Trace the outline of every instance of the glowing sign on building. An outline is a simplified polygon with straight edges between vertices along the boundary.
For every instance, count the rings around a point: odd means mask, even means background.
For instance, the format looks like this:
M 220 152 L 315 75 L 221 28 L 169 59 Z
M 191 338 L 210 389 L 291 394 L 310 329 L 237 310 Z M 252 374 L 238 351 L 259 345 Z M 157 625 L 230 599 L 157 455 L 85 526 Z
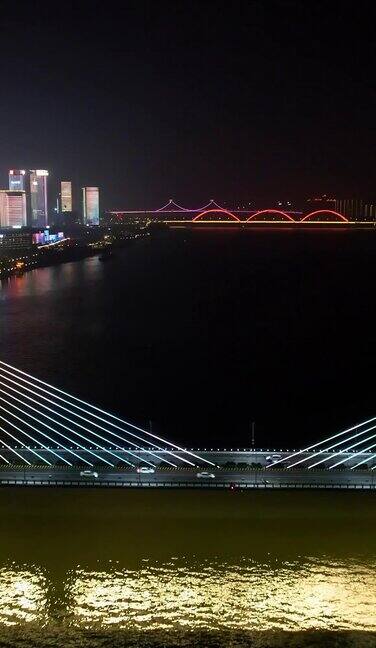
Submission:
M 61 189 L 60 193 L 61 197 L 61 212 L 72 212 L 72 185 L 71 181 L 61 181 Z
M 9 190 L 16 191 L 25 191 L 26 189 L 25 183 L 26 179 L 26 170 L 13 170 L 13 169 L 9 171 Z
M 26 212 L 26 195 L 25 191 L 0 190 L 0 227 L 6 227 L 19 228 L 27 225 Z
M 46 230 L 38 232 L 34 232 L 32 235 L 32 243 L 36 245 L 49 245 L 60 242 L 64 240 L 64 233 L 60 232 L 51 234 L 48 228 Z
M 47 185 L 48 171 L 44 170 L 30 170 L 30 201 L 31 205 L 30 214 L 30 227 L 45 227 L 48 223 Z
M 83 187 L 83 221 L 85 225 L 99 225 L 99 187 Z

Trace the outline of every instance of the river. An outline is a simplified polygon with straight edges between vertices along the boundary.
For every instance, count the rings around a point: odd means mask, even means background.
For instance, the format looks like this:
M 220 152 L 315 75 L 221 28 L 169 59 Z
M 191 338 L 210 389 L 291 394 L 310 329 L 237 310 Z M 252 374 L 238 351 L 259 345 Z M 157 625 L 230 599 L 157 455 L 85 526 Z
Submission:
M 137 424 L 152 426 L 155 432 L 192 446 L 250 444 L 250 421 L 255 421 L 257 447 L 295 446 L 321 438 L 374 415 L 374 388 L 369 376 L 376 372 L 374 287 L 376 278 L 374 231 L 302 230 L 176 231 L 138 242 L 116 253 L 115 259 L 102 264 L 97 257 L 34 271 L 2 282 L 0 292 L 0 355 L 3 360 L 122 415 Z
M 1 638 L 13 646 L 119 645 L 312 646 L 374 646 L 376 639 L 376 554 L 374 540 L 376 515 L 373 493 L 280 492 L 276 493 L 153 492 L 100 490 L 4 489 L 0 489 L 0 612 Z M 342 635 L 345 644 L 334 643 Z

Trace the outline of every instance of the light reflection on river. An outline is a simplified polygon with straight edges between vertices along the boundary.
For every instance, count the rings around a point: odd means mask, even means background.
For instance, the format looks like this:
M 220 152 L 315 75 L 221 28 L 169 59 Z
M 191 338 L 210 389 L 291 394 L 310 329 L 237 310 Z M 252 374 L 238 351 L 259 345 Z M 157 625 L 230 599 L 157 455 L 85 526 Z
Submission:
M 25 636 L 32 645 L 37 636 L 41 646 L 68 645 L 68 633 L 76 633 L 72 645 L 78 644 L 77 632 L 104 632 L 109 645 L 124 632 L 150 638 L 162 632 L 166 640 L 177 632 L 218 633 L 221 638 L 238 633 L 266 633 L 269 642 L 271 633 L 303 632 L 304 638 L 314 631 L 323 631 L 376 632 L 376 555 L 374 541 L 375 513 L 373 493 L 282 492 L 241 494 L 202 492 L 157 492 L 10 489 L 2 488 L 0 492 L 0 638 L 8 637 L 10 646 L 20 646 Z M 43 643 L 46 633 L 55 632 L 53 643 Z M 21 632 L 21 643 L 14 642 L 14 632 Z M 89 646 L 105 645 L 90 638 Z
M 49 599 L 48 575 L 35 565 L 27 569 L 13 565 L 0 569 L 0 621 L 7 626 L 35 621 L 42 625 L 58 620 L 66 624 L 90 628 L 112 626 L 134 630 L 175 630 L 181 628 L 213 630 L 229 629 L 256 630 L 355 629 L 376 630 L 376 586 L 374 578 L 376 563 L 342 562 L 312 559 L 292 562 L 271 561 L 263 564 L 244 557 L 231 564 L 220 561 L 196 562 L 175 557 L 165 564 L 150 563 L 147 559 L 139 570 L 127 570 L 115 565 L 99 565 L 97 572 L 78 568 L 67 573 L 63 586 L 66 596 L 66 602 Z
M 143 567 L 138 573 L 120 571 L 77 572 L 72 582 L 72 610 L 74 623 L 115 625 L 128 628 L 169 629 L 179 626 L 215 630 L 225 628 L 255 630 L 268 630 L 273 629 L 294 630 L 311 628 L 330 629 L 361 629 L 376 630 L 376 589 L 374 581 L 374 565 L 339 564 L 331 561 L 325 563 L 309 560 L 301 564 L 278 563 L 274 564 L 261 564 L 244 559 L 233 565 L 213 562 L 186 566 L 177 560 L 165 565 Z

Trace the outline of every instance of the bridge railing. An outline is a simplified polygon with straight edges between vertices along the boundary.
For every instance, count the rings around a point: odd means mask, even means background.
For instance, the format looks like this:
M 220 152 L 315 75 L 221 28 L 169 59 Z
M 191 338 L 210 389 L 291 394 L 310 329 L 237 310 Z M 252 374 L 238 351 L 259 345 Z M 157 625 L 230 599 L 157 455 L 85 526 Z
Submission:
M 283 489 L 296 490 L 308 489 L 343 490 L 376 490 L 376 483 L 369 482 L 361 483 L 357 483 L 347 482 L 343 483 L 313 482 L 309 483 L 303 482 L 289 482 L 273 483 L 251 482 L 247 483 L 227 482 L 198 482 L 176 481 L 151 482 L 139 481 L 86 481 L 80 480 L 65 480 L 17 479 L 0 479 L 0 486 L 18 486 L 53 487 L 57 486 L 64 487 L 68 487 L 125 488 L 139 489 L 142 488 L 157 488 L 218 489 L 247 490 L 251 489 L 262 490 L 279 490 Z

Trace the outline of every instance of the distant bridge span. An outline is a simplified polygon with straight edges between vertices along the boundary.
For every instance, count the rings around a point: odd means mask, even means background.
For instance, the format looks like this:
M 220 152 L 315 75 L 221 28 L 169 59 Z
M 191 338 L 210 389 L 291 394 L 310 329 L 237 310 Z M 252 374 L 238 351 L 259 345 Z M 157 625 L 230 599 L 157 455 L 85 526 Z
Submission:
M 316 224 L 327 225 L 359 225 L 359 223 L 354 221 L 350 221 L 344 215 L 330 209 L 321 209 L 311 212 L 300 218 L 293 218 L 291 212 L 283 211 L 279 209 L 263 209 L 246 214 L 246 218 L 241 218 L 236 214 L 228 209 L 219 208 L 217 209 L 212 208 L 204 210 L 191 219 L 185 218 L 181 220 L 175 219 L 163 221 L 170 225 L 177 224 L 183 225 L 194 224 L 226 224 L 233 223 L 237 225 L 257 225 L 268 224 L 273 225 L 277 224 L 290 225 L 312 225 Z M 369 225 L 374 223 L 363 223 Z
M 233 213 L 226 209 L 221 208 L 219 209 L 211 209 L 204 211 L 203 211 L 192 219 L 192 223 L 193 222 L 200 220 L 205 220 L 204 216 L 205 217 L 209 215 L 214 213 L 227 215 L 230 219 L 241 223 L 241 219 Z
M 245 219 L 241 219 L 234 213 L 229 210 L 222 208 L 212 208 L 203 211 L 194 217 L 191 222 L 195 222 L 200 221 L 205 222 L 209 220 L 211 222 L 222 222 L 230 220 L 240 223 L 249 223 L 250 221 L 259 222 L 269 222 L 288 221 L 292 223 L 315 222 L 320 222 L 324 223 L 333 222 L 342 222 L 349 223 L 349 220 L 343 215 L 338 212 L 331 210 L 318 210 L 311 212 L 299 220 L 293 218 L 290 213 L 281 210 L 273 209 L 265 209 L 253 212 Z M 331 218 L 324 220 L 317 217 L 325 215 Z M 212 214 L 217 214 L 219 218 L 213 219 Z M 263 218 L 268 215 L 279 218 Z M 210 219 L 206 218 L 210 215 Z
M 166 223 L 199 223 L 225 223 L 232 222 L 242 224 L 264 224 L 283 223 L 288 224 L 311 223 L 334 224 L 356 224 L 344 215 L 332 209 L 319 209 L 304 215 L 298 211 L 269 208 L 254 210 L 241 208 L 228 209 L 222 206 L 212 199 L 205 205 L 199 208 L 187 208 L 170 199 L 167 203 L 158 209 L 152 210 L 125 210 L 109 211 L 108 213 L 118 218 L 133 214 L 154 215 L 159 218 L 166 214 Z M 370 225 L 374 222 L 364 223 Z M 182 218 L 179 222 L 180 213 Z
M 273 214 L 282 217 L 282 220 L 288 220 L 294 222 L 295 222 L 295 219 L 288 213 L 280 210 L 270 209 L 265 209 L 256 212 L 247 218 L 246 221 L 248 222 L 252 220 L 258 220 L 260 216 L 262 216 L 268 214 Z

